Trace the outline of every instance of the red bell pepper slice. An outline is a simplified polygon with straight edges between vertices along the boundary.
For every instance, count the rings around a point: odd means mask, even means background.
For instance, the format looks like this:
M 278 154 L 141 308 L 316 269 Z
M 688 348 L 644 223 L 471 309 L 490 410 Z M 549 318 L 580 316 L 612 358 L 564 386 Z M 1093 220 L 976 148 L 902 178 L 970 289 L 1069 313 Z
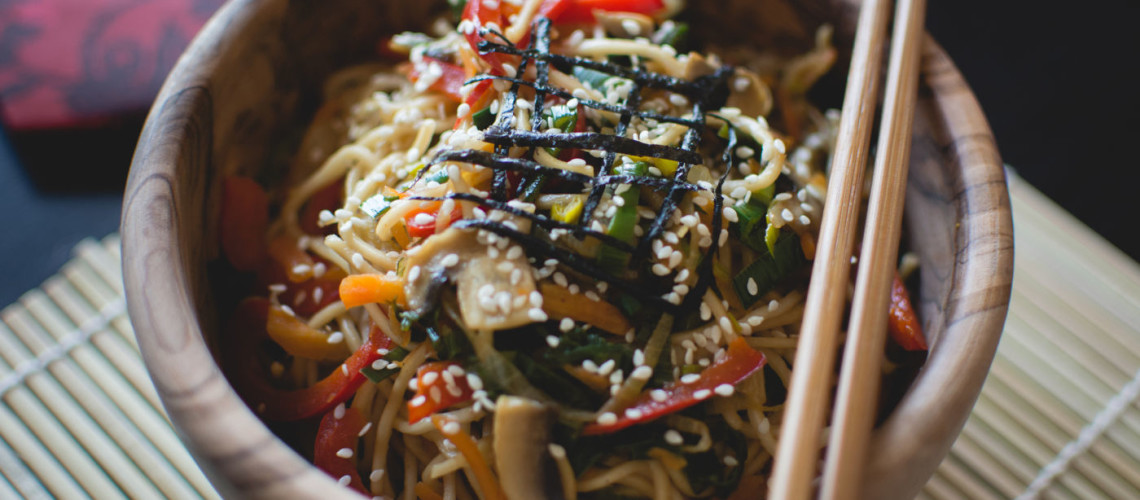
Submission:
M 664 8 L 664 2 L 660 0 L 570 0 L 562 13 L 556 17 L 552 16 L 551 19 L 559 23 L 590 23 L 595 22 L 594 11 L 599 10 L 609 12 L 630 12 L 653 16 L 661 12 Z
M 442 73 L 428 88 L 445 94 L 457 102 L 463 102 L 466 98 L 462 92 L 462 88 L 467 80 L 467 75 L 463 68 L 457 65 L 427 56 L 424 56 L 422 65 L 426 65 L 437 64 L 441 69 Z M 414 82 L 419 80 L 421 76 L 420 72 L 417 68 L 418 65 L 413 65 L 410 70 L 408 75 L 410 80 Z
M 243 271 L 255 271 L 262 265 L 266 257 L 266 246 L 264 238 L 268 224 L 269 212 L 269 203 L 267 194 L 257 182 L 247 177 L 233 176 L 223 179 L 220 230 L 220 237 L 223 253 L 234 268 Z
M 492 73 L 498 75 L 506 74 L 503 68 L 506 56 L 502 54 L 493 52 L 487 53 L 481 53 L 479 49 L 479 43 L 485 39 L 480 33 L 480 27 L 484 27 L 488 24 L 493 23 L 498 26 L 500 30 L 505 30 L 507 26 L 503 23 L 505 19 L 500 8 L 502 0 L 493 0 L 489 2 L 485 0 L 468 0 L 461 19 L 469 21 L 478 27 L 465 34 L 466 39 L 472 49 L 485 61 L 490 64 Z M 502 43 L 501 39 L 495 43 Z
M 414 237 L 426 237 L 435 234 L 436 230 L 436 220 L 440 206 L 440 202 L 429 203 L 426 207 L 422 206 L 411 210 L 405 215 L 405 223 L 407 227 L 409 236 Z M 449 221 L 447 225 L 448 227 L 455 222 L 463 218 L 462 210 L 457 206 L 451 211 Z M 418 221 L 417 216 L 421 214 L 427 214 L 431 217 L 429 221 Z
M 267 337 L 266 326 L 269 304 L 268 299 L 256 297 L 243 300 L 231 320 L 227 336 L 236 344 L 227 363 L 228 369 L 237 376 L 235 382 L 252 407 L 267 420 L 294 421 L 323 414 L 346 400 L 367 380 L 360 371 L 382 357 L 378 349 L 390 349 L 394 343 L 376 327 L 372 328 L 368 339 L 340 366 L 314 385 L 306 388 L 294 390 L 283 390 L 272 387 L 264 377 L 264 371 L 257 362 L 257 344 Z
M 306 234 L 315 235 L 326 235 L 326 228 L 319 227 L 319 213 L 324 210 L 334 211 L 342 206 L 343 182 L 335 181 L 313 194 L 302 211 L 299 222 L 301 228 Z
M 651 391 L 644 392 L 615 422 L 608 424 L 593 422 L 583 428 L 582 435 L 597 435 L 611 433 L 638 424 L 642 424 L 695 405 L 713 395 L 716 388 L 723 384 L 735 385 L 761 368 L 766 362 L 765 355 L 751 348 L 742 337 L 737 337 L 729 343 L 726 357 L 714 363 L 704 370 L 697 381 L 689 384 L 678 382 L 669 383 L 661 389 L 668 395 L 662 401 L 658 401 L 651 396 Z M 636 418 L 630 418 L 628 410 L 636 410 L 635 414 Z M 708 396 L 698 397 L 697 392 L 706 391 Z
M 909 293 L 896 271 L 892 284 L 890 296 L 891 300 L 888 318 L 888 330 L 893 340 L 905 350 L 910 351 L 924 351 L 928 349 L 928 345 L 910 300 Z
M 322 419 L 318 429 L 314 449 L 314 465 L 335 479 L 339 480 L 347 475 L 350 479 L 348 486 L 362 494 L 369 495 L 364 487 L 363 482 L 357 471 L 355 458 L 360 434 L 366 423 L 359 411 L 353 408 L 346 408 L 341 418 L 336 418 L 335 410 L 327 412 Z M 354 453 L 348 458 L 343 458 L 337 454 L 341 449 L 349 449 Z
M 428 362 L 417 370 L 417 386 L 416 395 L 407 403 L 409 423 L 413 424 L 442 410 L 452 406 L 472 399 L 473 391 L 470 387 L 465 376 L 456 376 L 449 374 L 454 383 L 449 385 L 444 374 L 453 366 L 459 366 L 457 362 Z M 449 387 L 458 388 L 458 394 L 454 393 Z

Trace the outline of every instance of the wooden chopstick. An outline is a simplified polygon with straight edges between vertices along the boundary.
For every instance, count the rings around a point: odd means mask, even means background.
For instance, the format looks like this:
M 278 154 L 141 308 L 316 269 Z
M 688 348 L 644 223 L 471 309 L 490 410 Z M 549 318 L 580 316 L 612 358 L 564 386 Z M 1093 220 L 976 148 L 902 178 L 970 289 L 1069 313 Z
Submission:
M 803 323 L 783 419 L 770 487 L 770 497 L 778 499 L 805 499 L 810 496 L 818 458 L 821 430 L 827 409 L 839 328 L 844 310 L 855 232 L 860 210 L 861 194 L 876 101 L 880 69 L 889 13 L 887 0 L 866 0 L 861 7 L 830 178 L 821 223 L 821 229 L 805 306 Z
M 911 133 L 915 109 L 926 0 L 899 0 L 896 7 L 895 22 L 874 171 L 848 332 L 824 470 L 821 497 L 828 499 L 853 499 L 859 489 L 878 396 L 882 355 L 886 335 L 891 284 L 895 273 L 909 161 Z

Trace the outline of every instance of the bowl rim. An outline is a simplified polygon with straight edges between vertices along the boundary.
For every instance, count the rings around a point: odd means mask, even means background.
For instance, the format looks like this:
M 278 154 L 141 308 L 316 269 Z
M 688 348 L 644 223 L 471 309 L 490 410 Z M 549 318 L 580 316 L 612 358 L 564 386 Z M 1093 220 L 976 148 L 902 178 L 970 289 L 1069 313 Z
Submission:
M 209 117 L 214 105 L 210 84 L 217 53 L 240 43 L 251 43 L 238 37 L 260 15 L 285 8 L 285 1 L 238 0 L 225 4 L 194 39 L 165 82 L 148 117 L 132 162 L 125 193 L 121 223 L 123 276 L 129 313 L 150 376 L 176 429 L 213 483 L 223 494 L 256 497 L 360 498 L 309 464 L 267 429 L 230 386 L 206 344 L 192 293 L 196 285 L 190 263 L 201 262 L 202 249 L 182 243 L 188 239 L 178 223 L 209 188 L 210 153 L 213 129 Z M 945 129 L 954 132 L 952 143 L 941 145 L 962 164 L 956 202 L 962 207 L 983 208 L 963 214 L 957 236 L 960 247 L 951 277 L 959 288 L 945 314 L 948 331 L 931 346 L 947 352 L 928 361 L 896 410 L 873 434 L 861 498 L 901 498 L 916 495 L 948 450 L 965 423 L 993 358 L 1008 308 L 1012 280 L 1013 248 L 1012 218 L 1004 170 L 983 112 L 954 64 L 929 35 L 924 44 L 922 83 L 929 88 Z M 179 185 L 179 169 L 196 168 L 208 173 L 194 184 L 201 192 Z M 939 395 L 949 387 L 955 391 L 959 405 L 949 412 Z M 170 368 L 185 365 L 203 368 L 195 371 Z

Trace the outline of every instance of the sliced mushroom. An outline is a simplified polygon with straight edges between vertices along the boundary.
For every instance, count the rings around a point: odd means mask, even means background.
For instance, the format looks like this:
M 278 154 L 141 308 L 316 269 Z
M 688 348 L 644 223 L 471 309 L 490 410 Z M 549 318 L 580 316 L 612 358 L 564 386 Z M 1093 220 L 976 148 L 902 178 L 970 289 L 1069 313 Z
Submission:
M 717 66 L 700 54 L 692 51 L 688 56 L 682 76 L 684 79 L 692 81 L 703 76 L 711 75 L 716 72 Z
M 727 106 L 738 108 L 745 116 L 754 117 L 768 116 L 773 104 L 773 99 L 769 87 L 753 72 L 743 68 L 737 67 L 729 83 L 731 91 L 727 101 Z
M 472 231 L 450 228 L 440 234 L 429 237 L 419 246 L 408 252 L 407 270 L 417 266 L 421 269 L 407 287 L 408 306 L 412 310 L 424 310 L 434 305 L 441 287 L 451 278 L 457 283 L 457 296 L 460 313 L 466 326 L 471 329 L 503 330 L 517 327 L 536 321 L 536 315 L 543 312 L 529 301 L 536 287 L 530 265 L 524 252 L 514 256 L 508 251 L 496 250 L 497 256 L 488 255 L 488 245 L 480 244 Z
M 616 36 L 628 38 L 646 37 L 652 34 L 654 29 L 654 23 L 653 19 L 642 14 L 627 12 L 607 12 L 599 9 L 594 11 L 595 18 L 606 32 Z
M 494 420 L 494 459 L 504 493 L 509 500 L 551 499 L 556 500 L 563 498 L 560 479 L 555 464 L 548 451 L 555 414 L 553 409 L 536 401 L 522 397 L 503 395 L 497 399 Z

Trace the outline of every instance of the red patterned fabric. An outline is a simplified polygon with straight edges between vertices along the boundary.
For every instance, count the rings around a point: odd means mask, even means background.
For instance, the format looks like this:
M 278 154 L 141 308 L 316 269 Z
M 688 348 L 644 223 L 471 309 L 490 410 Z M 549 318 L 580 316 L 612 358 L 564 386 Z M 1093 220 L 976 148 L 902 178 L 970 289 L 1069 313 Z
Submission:
M 37 129 L 82 125 L 94 125 L 119 114 L 145 110 L 150 104 L 166 75 L 192 37 L 223 0 L 0 0 L 0 117 L 10 129 Z

